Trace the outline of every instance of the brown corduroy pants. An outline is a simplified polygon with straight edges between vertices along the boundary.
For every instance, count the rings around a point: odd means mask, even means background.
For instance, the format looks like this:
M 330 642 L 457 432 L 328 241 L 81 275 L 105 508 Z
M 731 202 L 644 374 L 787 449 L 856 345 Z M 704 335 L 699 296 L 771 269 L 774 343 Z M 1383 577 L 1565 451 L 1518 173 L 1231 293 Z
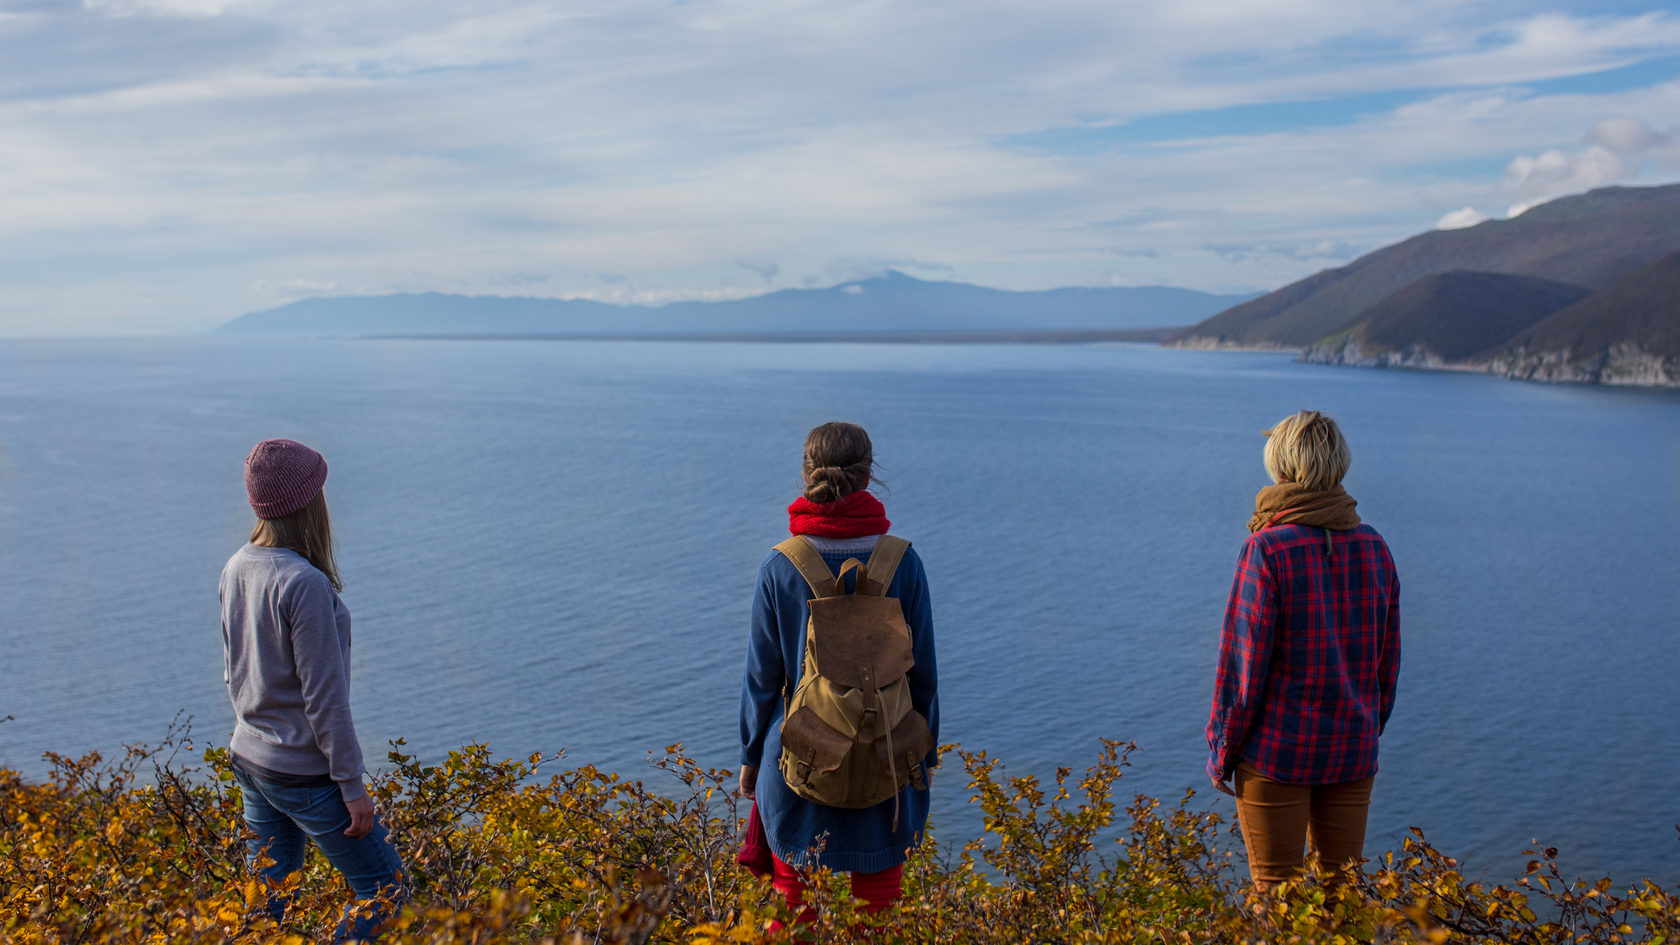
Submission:
M 1303 868 L 1308 841 L 1326 868 L 1341 868 L 1361 860 L 1373 778 L 1328 785 L 1288 785 L 1266 779 L 1249 762 L 1239 762 L 1233 775 L 1239 823 L 1248 855 L 1253 882 L 1264 890 L 1296 874 Z

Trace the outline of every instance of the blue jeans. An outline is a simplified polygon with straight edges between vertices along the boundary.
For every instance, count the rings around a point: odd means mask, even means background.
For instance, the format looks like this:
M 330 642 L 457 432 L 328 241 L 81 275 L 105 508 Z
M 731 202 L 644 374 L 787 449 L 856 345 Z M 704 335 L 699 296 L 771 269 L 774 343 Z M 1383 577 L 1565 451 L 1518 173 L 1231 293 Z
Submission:
M 334 941 L 372 940 L 375 928 L 393 914 L 404 897 L 401 881 L 402 861 L 387 837 L 387 828 L 376 820 L 373 830 L 366 836 L 351 839 L 342 833 L 350 825 L 350 815 L 337 786 L 297 787 L 278 785 L 247 772 L 236 761 L 232 771 L 242 790 L 245 823 L 257 835 L 247 840 L 247 861 L 273 888 L 303 866 L 307 840 L 312 840 L 331 864 L 343 874 L 357 900 L 379 900 L 366 906 L 348 905 L 334 934 Z M 268 910 L 277 923 L 282 920 L 288 901 L 286 896 L 271 894 Z M 256 863 L 264 853 L 273 863 L 259 868 Z

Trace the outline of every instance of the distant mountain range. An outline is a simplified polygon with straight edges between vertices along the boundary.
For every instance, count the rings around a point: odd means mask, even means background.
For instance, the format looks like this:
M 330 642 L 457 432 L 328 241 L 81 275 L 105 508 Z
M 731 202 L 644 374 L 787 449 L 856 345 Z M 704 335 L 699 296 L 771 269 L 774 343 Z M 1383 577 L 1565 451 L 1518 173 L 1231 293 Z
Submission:
M 435 293 L 313 298 L 242 316 L 217 329 L 222 332 L 333 335 L 596 337 L 845 337 L 962 334 L 1070 333 L 1079 339 L 1111 331 L 1153 341 L 1252 296 L 1217 295 L 1170 287 L 1078 288 L 1016 292 L 951 282 L 922 281 L 893 270 L 881 276 L 819 289 L 788 289 L 739 300 L 622 306 L 586 300 L 447 295 Z
M 1193 347 L 1301 348 L 1303 360 L 1320 363 L 1487 371 L 1522 379 L 1680 387 L 1680 185 L 1649 188 L 1610 187 L 1549 202 L 1505 221 L 1488 221 L 1465 229 L 1424 233 L 1235 306 L 1168 339 L 1169 344 Z

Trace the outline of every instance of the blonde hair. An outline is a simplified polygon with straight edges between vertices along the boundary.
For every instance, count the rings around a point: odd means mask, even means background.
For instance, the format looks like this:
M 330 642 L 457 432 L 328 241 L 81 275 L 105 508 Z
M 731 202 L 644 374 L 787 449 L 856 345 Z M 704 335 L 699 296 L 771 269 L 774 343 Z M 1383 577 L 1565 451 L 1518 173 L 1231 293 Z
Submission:
M 1274 483 L 1293 482 L 1310 489 L 1325 490 L 1339 485 L 1351 464 L 1351 452 L 1337 424 L 1332 418 L 1317 411 L 1302 410 L 1280 421 L 1264 433 L 1268 438 L 1264 451 L 1264 465 Z

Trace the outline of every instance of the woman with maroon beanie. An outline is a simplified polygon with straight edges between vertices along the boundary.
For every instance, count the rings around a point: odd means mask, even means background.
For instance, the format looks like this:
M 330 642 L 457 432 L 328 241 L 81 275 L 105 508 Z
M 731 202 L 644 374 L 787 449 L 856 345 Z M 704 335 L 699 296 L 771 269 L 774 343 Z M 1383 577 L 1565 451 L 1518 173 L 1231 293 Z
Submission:
M 752 609 L 746 664 L 740 702 L 741 751 L 740 791 L 755 802 L 748 847 L 756 840 L 766 846 L 773 884 L 806 923 L 815 919 L 814 911 L 804 907 L 806 888 L 800 871 L 820 867 L 850 872 L 853 893 L 871 913 L 883 910 L 901 896 L 902 865 L 925 826 L 930 796 L 926 786 L 907 785 L 893 798 L 866 808 L 839 808 L 808 800 L 791 789 L 778 765 L 786 698 L 800 682 L 813 589 L 796 564 L 780 549 L 772 551 L 760 565 Z M 881 502 L 867 490 L 875 469 L 868 433 L 856 424 L 833 422 L 814 428 L 807 437 L 803 462 L 804 493 L 789 506 L 790 532 L 810 545 L 833 574 L 850 558 L 865 564 L 890 525 Z M 938 729 L 937 673 L 930 596 L 923 565 L 913 549 L 907 548 L 882 596 L 898 599 L 910 634 L 914 663 L 906 676 L 912 709 L 924 717 L 936 740 Z M 930 752 L 920 765 L 930 771 L 938 756 Z
M 1206 731 L 1210 752 L 1208 772 L 1218 790 L 1234 795 L 1253 882 L 1264 891 L 1301 870 L 1308 842 L 1328 870 L 1352 870 L 1361 859 L 1372 786 L 1377 769 L 1378 741 L 1393 708 L 1400 659 L 1399 584 L 1393 559 L 1380 533 L 1362 521 L 1341 482 L 1351 462 L 1351 452 L 1334 419 L 1314 411 L 1300 411 L 1269 429 L 1263 459 L 1273 484 L 1259 491 L 1226 609 L 1213 702 Z
M 248 543 L 231 556 L 220 576 L 220 593 L 226 681 L 236 723 L 230 744 L 234 774 L 243 798 L 248 861 L 271 885 L 269 912 L 279 923 L 288 902 L 277 890 L 286 877 L 302 868 L 307 842 L 313 842 L 345 878 L 361 905 L 347 906 L 334 940 L 371 939 L 402 897 L 401 860 L 388 839 L 363 782 L 364 764 L 350 710 L 351 617 L 342 600 L 323 488 L 328 466 L 320 453 L 287 438 L 259 442 L 244 462 L 248 500 L 258 519 Z

